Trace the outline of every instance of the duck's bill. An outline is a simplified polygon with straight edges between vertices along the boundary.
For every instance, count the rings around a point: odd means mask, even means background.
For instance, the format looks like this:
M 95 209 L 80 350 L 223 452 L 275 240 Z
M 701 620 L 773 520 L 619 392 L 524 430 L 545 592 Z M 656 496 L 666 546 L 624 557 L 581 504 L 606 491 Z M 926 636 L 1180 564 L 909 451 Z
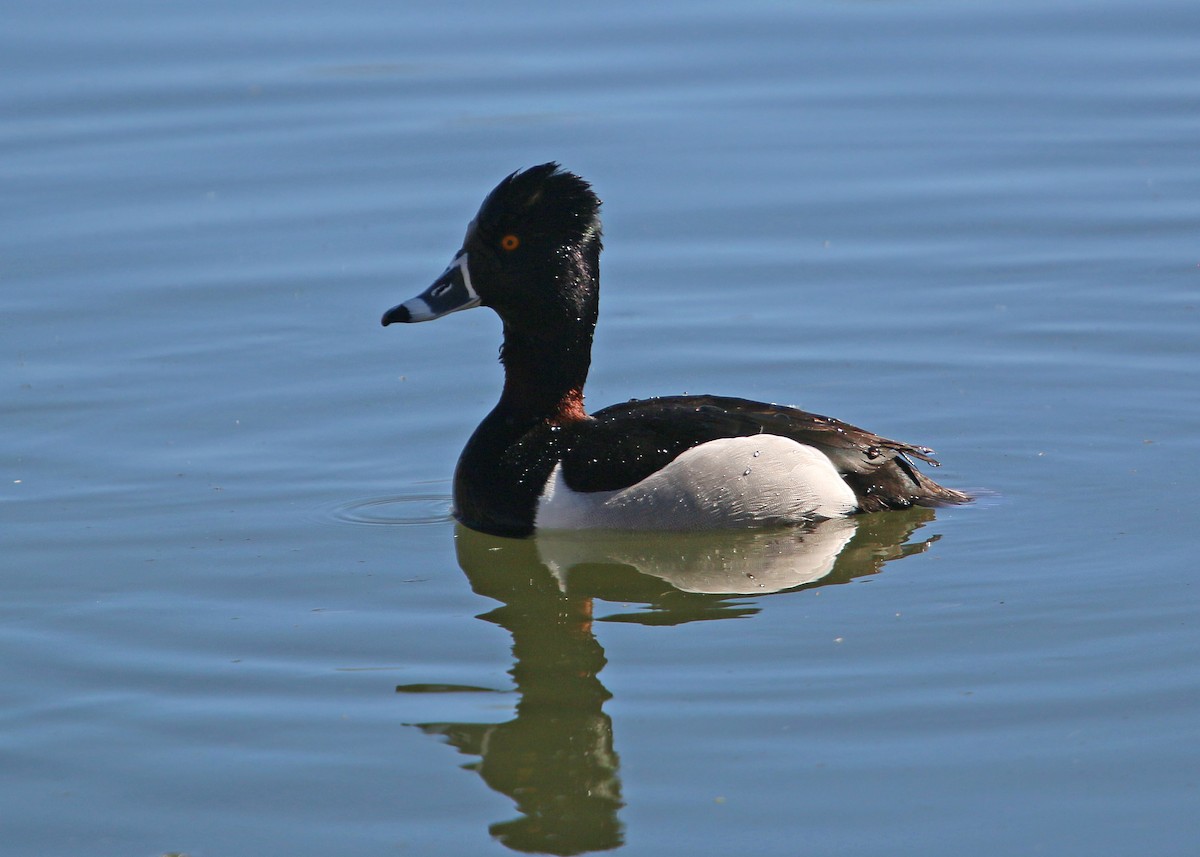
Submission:
M 386 326 L 392 323 L 409 323 L 433 320 L 456 311 L 468 309 L 479 305 L 480 300 L 471 283 L 467 254 L 464 252 L 457 256 L 442 275 L 423 293 L 390 309 L 382 316 L 381 323 Z

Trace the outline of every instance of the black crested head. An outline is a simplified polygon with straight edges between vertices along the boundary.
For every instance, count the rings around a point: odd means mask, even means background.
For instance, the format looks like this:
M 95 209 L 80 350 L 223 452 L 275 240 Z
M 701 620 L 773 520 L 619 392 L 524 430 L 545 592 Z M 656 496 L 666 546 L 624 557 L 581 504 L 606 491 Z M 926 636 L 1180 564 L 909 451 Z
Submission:
M 495 310 L 505 322 L 507 350 L 519 336 L 576 341 L 575 348 L 590 347 L 592 330 L 597 316 L 601 243 L 600 201 L 587 181 L 551 162 L 510 174 L 489 193 L 467 231 L 463 248 L 469 261 L 470 277 L 481 304 Z
M 576 405 L 589 367 L 593 332 L 598 315 L 599 261 L 601 246 L 600 201 L 587 181 L 551 162 L 510 174 L 490 192 L 468 228 L 462 251 L 468 262 L 471 282 L 481 305 L 492 309 L 502 318 L 505 335 L 500 357 L 506 368 L 506 396 L 518 410 L 543 413 L 558 409 L 572 389 Z
M 483 232 L 497 235 L 518 234 L 522 241 L 533 240 L 540 244 L 560 247 L 599 242 L 601 230 L 599 215 L 601 202 L 587 181 L 575 174 L 562 169 L 557 162 L 550 162 L 512 173 L 500 182 L 485 199 L 476 218 L 476 227 Z

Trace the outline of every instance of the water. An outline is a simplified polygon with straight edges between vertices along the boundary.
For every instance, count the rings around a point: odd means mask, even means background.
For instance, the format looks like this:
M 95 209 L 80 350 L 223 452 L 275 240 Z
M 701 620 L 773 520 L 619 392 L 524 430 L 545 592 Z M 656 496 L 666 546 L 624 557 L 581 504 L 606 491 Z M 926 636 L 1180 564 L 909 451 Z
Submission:
M 1191 2 L 672 4 L 465 4 L 447 12 L 369 3 L 117 3 L 8 3 L 0 36 L 0 377 L 5 425 L 0 471 L 0 544 L 4 580 L 0 792 L 4 854 L 502 854 L 522 851 L 645 854 L 1191 854 L 1200 835 L 1195 492 L 1200 414 L 1197 325 L 1199 13 Z M 447 263 L 482 196 L 507 171 L 554 158 L 591 179 L 605 200 L 604 288 L 589 404 L 688 390 L 790 402 L 939 450 L 942 482 L 981 491 L 974 507 L 871 518 L 816 533 L 701 540 L 495 540 L 458 530 L 448 518 L 450 474 L 461 444 L 498 395 L 498 323 L 484 310 L 402 330 L 378 328 L 379 312 L 422 289 Z

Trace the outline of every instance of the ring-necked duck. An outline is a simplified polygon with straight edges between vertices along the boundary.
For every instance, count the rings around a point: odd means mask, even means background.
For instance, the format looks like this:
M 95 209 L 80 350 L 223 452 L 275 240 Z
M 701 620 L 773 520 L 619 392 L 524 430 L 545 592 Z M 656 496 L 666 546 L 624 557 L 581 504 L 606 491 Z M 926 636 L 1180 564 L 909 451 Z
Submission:
M 791 524 L 885 509 L 965 503 L 969 495 L 939 485 L 917 470 L 911 458 L 937 465 L 928 448 L 892 441 L 834 419 L 787 407 L 727 397 L 692 395 L 635 400 L 587 414 L 583 394 L 597 318 L 601 243 L 600 201 L 586 181 L 551 162 L 509 175 L 486 197 L 450 266 L 424 293 L 385 312 L 382 323 L 427 321 L 479 305 L 490 307 L 502 318 L 505 384 L 498 404 L 477 428 L 460 457 L 454 478 L 454 514 L 468 527 L 500 535 L 525 536 L 538 529 L 694 530 Z

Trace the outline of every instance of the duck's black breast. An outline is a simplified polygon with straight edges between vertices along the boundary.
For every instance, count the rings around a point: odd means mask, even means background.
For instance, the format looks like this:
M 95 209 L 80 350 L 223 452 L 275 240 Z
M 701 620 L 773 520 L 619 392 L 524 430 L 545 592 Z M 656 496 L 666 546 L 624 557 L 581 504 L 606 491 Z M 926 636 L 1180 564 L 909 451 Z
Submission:
M 498 407 L 477 428 L 459 458 L 454 477 L 454 514 L 463 524 L 477 530 L 503 536 L 527 536 L 533 532 L 538 499 L 551 473 L 562 455 L 564 437 L 561 428 L 540 420 L 516 419 Z

